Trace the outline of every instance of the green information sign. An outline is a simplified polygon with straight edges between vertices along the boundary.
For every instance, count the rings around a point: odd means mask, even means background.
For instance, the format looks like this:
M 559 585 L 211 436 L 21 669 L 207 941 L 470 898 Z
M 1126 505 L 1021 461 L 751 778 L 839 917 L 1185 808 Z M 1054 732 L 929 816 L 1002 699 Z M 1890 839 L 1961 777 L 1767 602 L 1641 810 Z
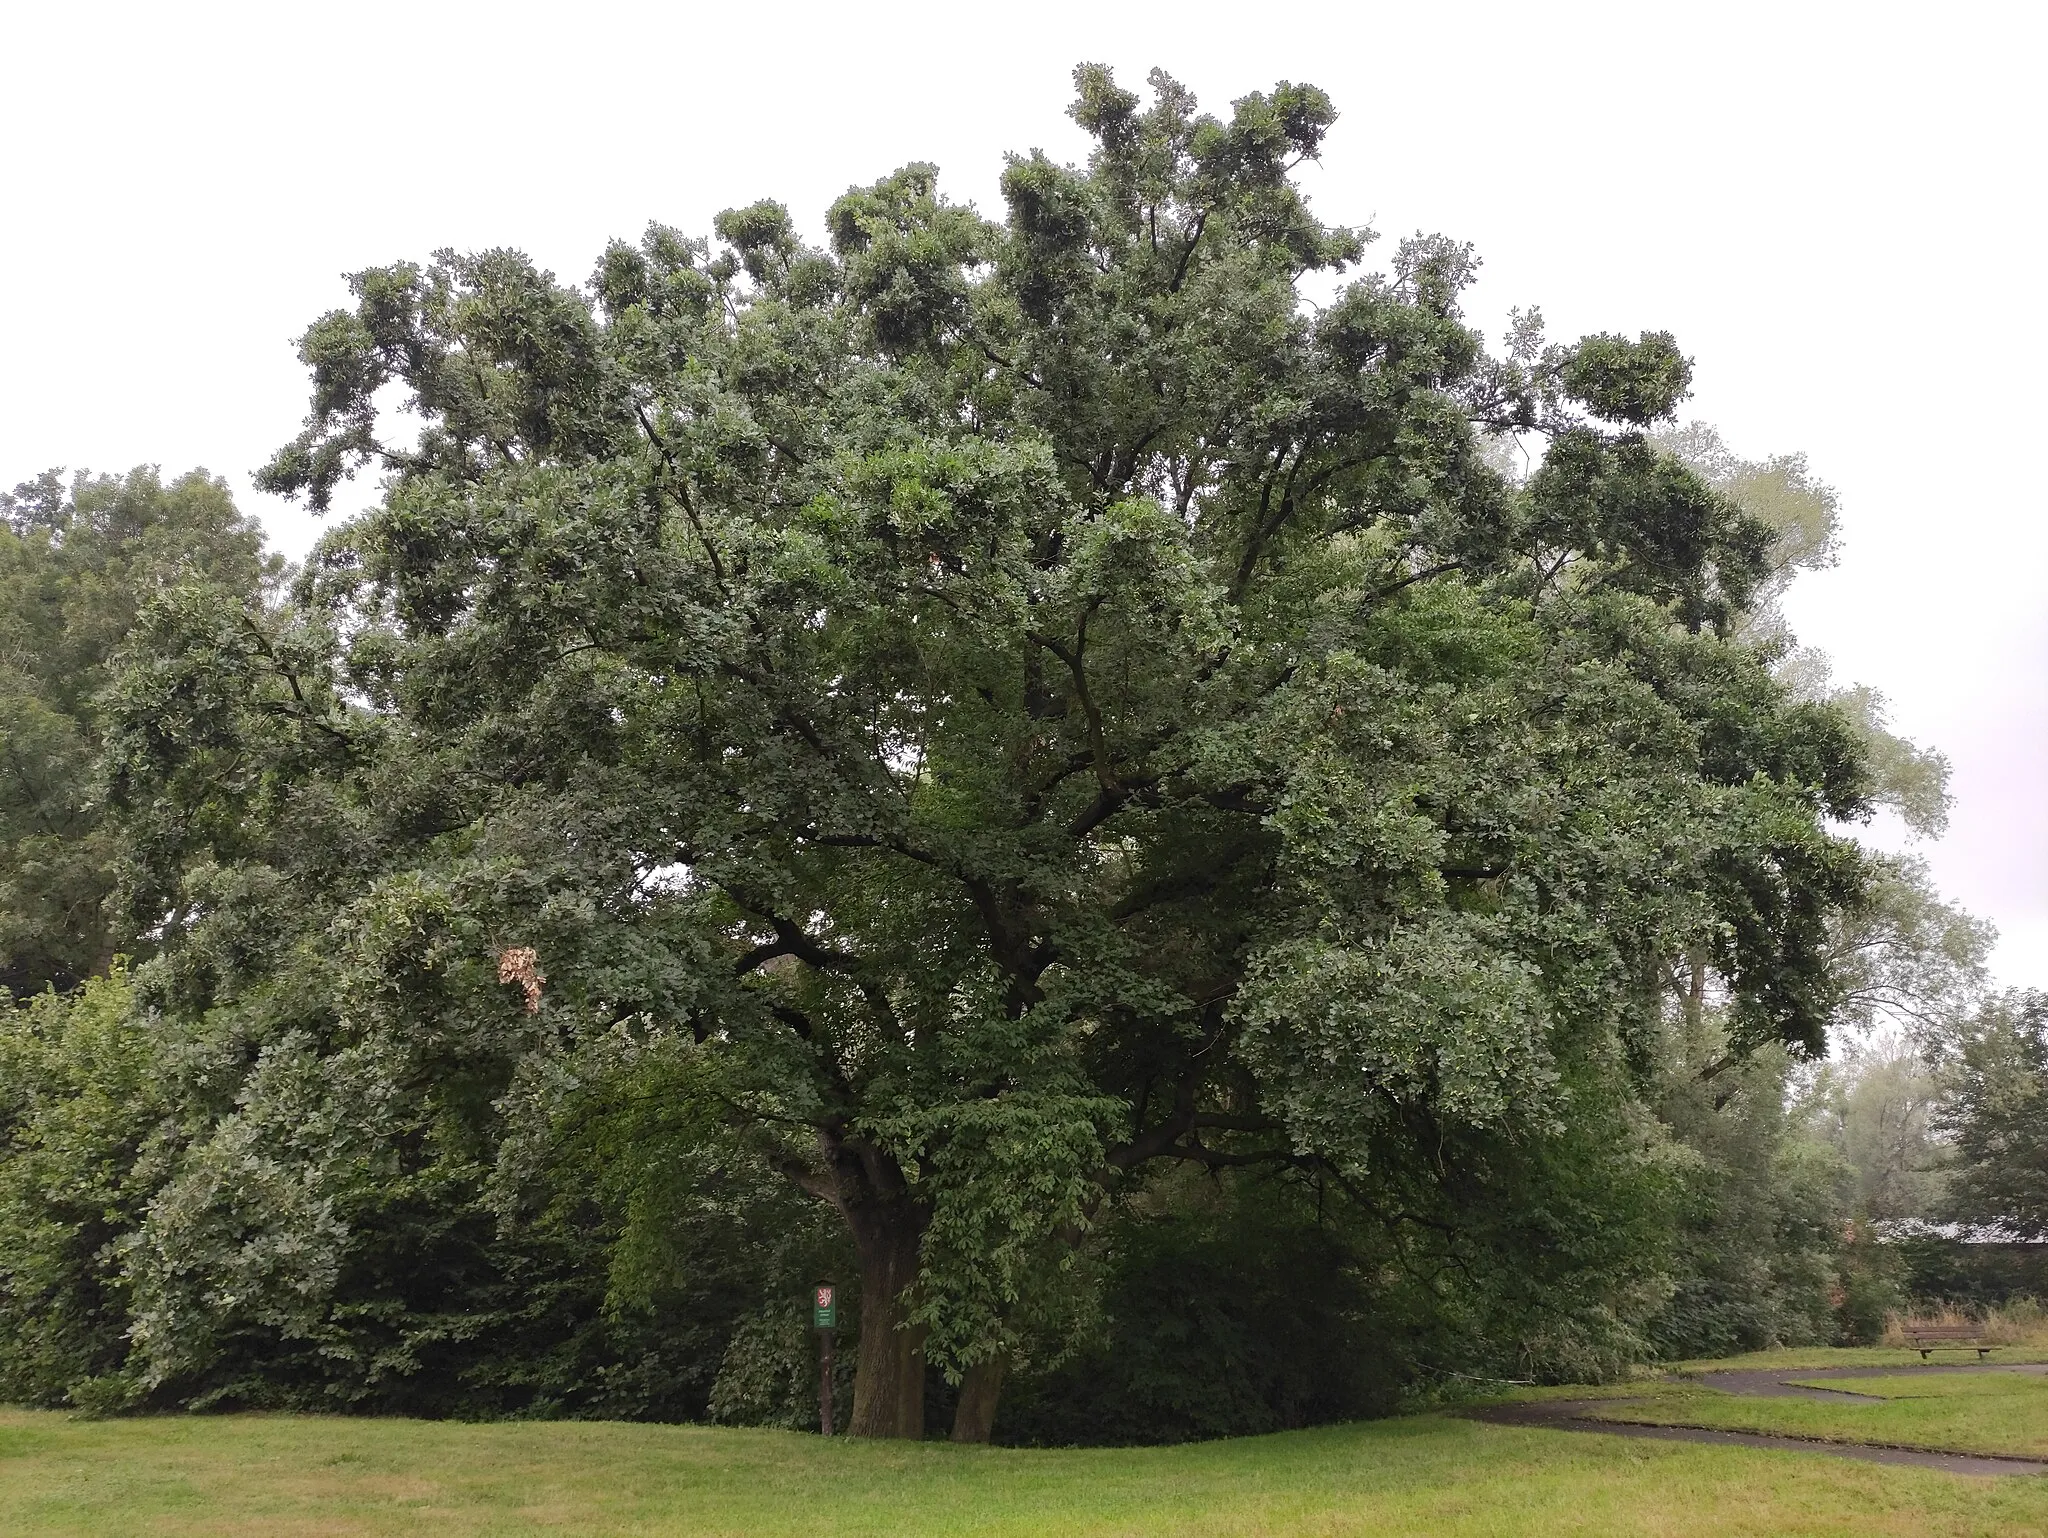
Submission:
M 812 1298 L 814 1327 L 818 1334 L 820 1353 L 820 1431 L 829 1438 L 834 1432 L 834 1398 L 833 1343 L 837 1323 L 836 1286 L 828 1282 L 820 1282 L 814 1285 Z

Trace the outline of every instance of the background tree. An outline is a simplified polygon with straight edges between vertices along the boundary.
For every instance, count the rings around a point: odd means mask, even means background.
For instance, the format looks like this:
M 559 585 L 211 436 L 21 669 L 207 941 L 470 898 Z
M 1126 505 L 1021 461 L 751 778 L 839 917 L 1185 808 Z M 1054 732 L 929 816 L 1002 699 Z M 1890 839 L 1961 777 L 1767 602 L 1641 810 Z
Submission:
M 1949 1151 L 1938 1127 L 1947 1089 L 1922 1052 L 1900 1036 L 1888 1036 L 1846 1052 L 1815 1075 L 1815 1080 L 1803 1098 L 1821 1133 L 1840 1156 L 1849 1173 L 1848 1208 L 1856 1220 L 1892 1224 L 1924 1222 L 1942 1211 Z
M 98 694 L 141 606 L 159 592 L 196 583 L 247 598 L 281 578 L 282 561 L 264 554 L 258 525 L 236 513 L 224 484 L 196 469 L 166 486 L 152 467 L 139 467 L 123 477 L 78 475 L 67 485 L 54 470 L 0 497 L 0 986 L 24 995 L 50 986 L 64 991 L 107 966 L 118 946 L 134 947 L 136 935 L 108 911 L 117 855 L 94 791 L 102 726 Z
M 1771 658 L 1778 674 L 1800 698 L 1834 703 L 1855 725 L 1863 741 L 1874 801 L 1896 813 L 1913 835 L 1935 837 L 1944 830 L 1949 807 L 1948 762 L 1938 751 L 1917 746 L 1889 730 L 1884 695 L 1864 685 L 1837 687 L 1831 681 L 1832 664 L 1823 651 L 1798 645 L 1782 612 L 1781 599 L 1799 573 L 1832 568 L 1839 556 L 1839 510 L 1836 492 L 1815 475 L 1805 455 L 1794 452 L 1750 461 L 1733 452 L 1710 424 L 1698 421 L 1652 435 L 1658 447 L 1692 468 L 1707 483 L 1774 534 L 1765 569 L 1740 620 L 1740 631 Z
M 1830 919 L 1827 952 L 1840 991 L 1831 1024 L 1832 1061 L 1801 1063 L 1782 1053 L 1730 1054 L 1718 1006 L 1704 986 L 1668 1006 L 1685 1023 L 1660 1059 L 1667 1081 L 1658 1112 L 1690 1160 L 1683 1166 L 1681 1215 L 1671 1270 L 1674 1292 L 1649 1329 L 1660 1350 L 1681 1358 L 1810 1342 L 1872 1343 L 1914 1287 L 1938 1297 L 1959 1292 L 1938 1278 L 1958 1268 L 1953 1247 L 1923 1227 L 1942 1213 L 1950 1148 L 1939 1123 L 1949 1087 L 1926 1050 L 1968 1016 L 1981 994 L 1991 930 L 1935 894 L 1922 861 L 1872 854 L 1862 897 Z
M 1941 1117 L 1954 1142 L 1955 1163 L 1950 1190 L 1949 1216 L 1965 1223 L 2003 1231 L 2019 1239 L 2048 1239 L 2048 1000 L 2035 991 L 2020 991 L 1993 997 L 1948 1040 L 1954 1088 Z
M 1679 1200 L 1666 1274 L 1670 1291 L 1647 1328 L 1659 1354 L 1678 1360 L 1786 1345 L 1830 1343 L 1840 1334 L 1833 1303 L 1841 1271 L 1842 1230 L 1850 1220 L 1847 1165 L 1825 1140 L 1811 1135 L 1794 1089 L 1795 1066 L 1782 1049 L 1767 1049 L 1731 1064 L 1722 1027 L 1711 1010 L 1695 1025 L 1689 1023 L 1664 1065 L 1666 1080 L 1657 1111 L 1673 1137 Z
M 1838 917 L 1829 947 L 1834 970 L 1843 985 L 1838 1017 L 1843 1033 L 1868 1038 L 1894 1036 L 1916 1043 L 1923 1052 L 1946 1036 L 1979 1005 L 1987 979 L 1987 961 L 1996 936 L 1992 926 L 1938 897 L 1924 861 L 1908 856 L 1872 856 L 1862 901 Z

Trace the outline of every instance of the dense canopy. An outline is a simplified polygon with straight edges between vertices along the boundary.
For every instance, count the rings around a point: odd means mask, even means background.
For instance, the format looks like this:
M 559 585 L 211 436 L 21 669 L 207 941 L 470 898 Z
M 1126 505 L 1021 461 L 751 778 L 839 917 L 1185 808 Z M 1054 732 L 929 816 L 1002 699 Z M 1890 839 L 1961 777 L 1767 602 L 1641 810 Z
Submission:
M 1845 989 L 1840 923 L 1864 900 L 1867 861 L 1837 831 L 1881 790 L 1854 716 L 1787 683 L 1780 634 L 1751 622 L 1786 570 L 1777 527 L 1653 435 L 1687 393 L 1691 365 L 1665 333 L 1549 344 L 1531 313 L 1494 354 L 1458 308 L 1477 265 L 1468 247 L 1418 235 L 1367 271 L 1371 233 L 1320 224 L 1291 179 L 1335 116 L 1322 92 L 1286 83 L 1213 118 L 1157 72 L 1149 105 L 1088 65 L 1072 113 L 1096 143 L 1086 167 L 1013 157 L 999 221 L 945 199 L 933 167 L 914 164 L 833 204 L 821 248 L 774 202 L 721 214 L 710 242 L 656 226 L 568 285 L 507 250 L 370 269 L 303 340 L 314 411 L 262 480 L 323 510 L 346 475 L 382 471 L 380 501 L 327 535 L 281 601 L 226 584 L 173 586 L 143 608 L 107 703 L 106 795 L 129 840 L 119 900 L 151 950 L 132 1004 L 172 1052 L 147 1189 L 125 1208 L 126 1393 L 200 1402 L 361 1402 L 443 1371 L 504 1406 L 580 1403 L 564 1363 L 633 1313 L 847 1263 L 859 1300 L 854 1431 L 921 1435 L 929 1362 L 966 1438 L 988 1436 L 1006 1374 L 1024 1376 L 1019 1416 L 1174 1240 L 1144 1221 L 1170 1213 L 1328 1284 L 1299 1307 L 1420 1343 L 1444 1325 L 1541 1372 L 1642 1350 L 1684 1167 L 1656 1113 L 1670 1077 L 1820 1053 Z M 711 1407 L 748 1404 L 793 1356 L 768 1313 L 730 1333 Z

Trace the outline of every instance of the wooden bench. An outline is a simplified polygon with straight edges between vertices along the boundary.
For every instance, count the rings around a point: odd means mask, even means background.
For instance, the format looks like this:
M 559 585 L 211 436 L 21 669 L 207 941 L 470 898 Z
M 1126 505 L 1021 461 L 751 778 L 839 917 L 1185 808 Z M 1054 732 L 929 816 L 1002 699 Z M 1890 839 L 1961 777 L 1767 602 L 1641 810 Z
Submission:
M 1930 1325 L 1906 1328 L 1904 1332 L 1911 1346 L 1919 1351 L 1924 1362 L 1937 1350 L 1974 1350 L 1980 1362 L 1990 1352 L 1999 1348 L 1982 1344 L 1980 1340 L 1981 1327 L 1974 1325 Z

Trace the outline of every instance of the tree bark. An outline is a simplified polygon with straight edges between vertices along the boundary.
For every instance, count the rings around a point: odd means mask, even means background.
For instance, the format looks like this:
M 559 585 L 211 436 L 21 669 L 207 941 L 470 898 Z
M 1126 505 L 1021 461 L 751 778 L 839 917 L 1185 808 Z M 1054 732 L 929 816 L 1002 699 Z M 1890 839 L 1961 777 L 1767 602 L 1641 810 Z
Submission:
M 847 1204 L 846 1214 L 854 1236 L 861 1272 L 860 1334 L 853 1408 L 847 1434 L 858 1437 L 920 1438 L 924 1429 L 924 1328 L 907 1324 L 903 1295 L 917 1275 L 924 1214 L 909 1201 L 881 1199 Z
M 952 1442 L 983 1444 L 989 1442 L 1007 1365 L 1007 1357 L 1002 1354 L 971 1364 L 962 1379 L 951 1436 Z

